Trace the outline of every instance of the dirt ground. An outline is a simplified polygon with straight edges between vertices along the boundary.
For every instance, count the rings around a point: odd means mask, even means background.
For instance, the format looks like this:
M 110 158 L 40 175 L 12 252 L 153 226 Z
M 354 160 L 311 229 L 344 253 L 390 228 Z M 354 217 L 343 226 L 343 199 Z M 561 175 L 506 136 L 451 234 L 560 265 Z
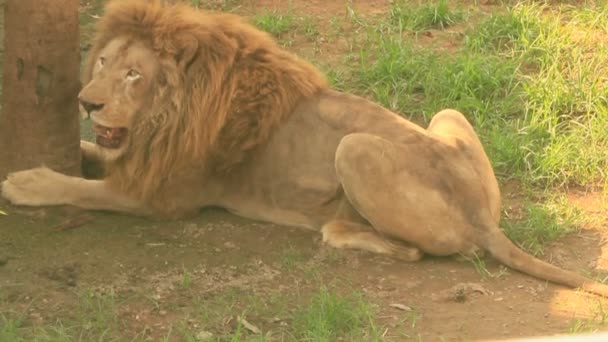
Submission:
M 547 283 L 504 268 L 489 258 L 485 260 L 488 273 L 478 272 L 471 262 L 453 258 L 427 258 L 412 264 L 356 251 L 337 251 L 321 245 L 319 233 L 241 219 L 218 209 L 207 209 L 194 219 L 175 221 L 158 221 L 104 213 L 82 213 L 71 209 L 27 210 L 2 203 L 0 209 L 9 214 L 0 218 L 0 313 L 19 316 L 28 328 L 73 320 L 96 311 L 87 304 L 87 299 L 94 299 L 94 305 L 118 319 L 107 324 L 107 316 L 93 319 L 100 326 L 120 331 L 121 340 L 139 337 L 156 341 L 177 327 L 216 335 L 229 334 L 234 328 L 236 316 L 248 311 L 247 320 L 265 332 L 280 331 L 290 324 L 290 314 L 323 285 L 343 295 L 360 290 L 376 311 L 376 318 L 386 340 L 458 341 L 491 339 L 603 330 L 608 300 Z M 542 258 L 562 267 L 590 275 L 608 271 L 608 250 L 604 243 L 608 236 L 608 212 L 600 194 L 573 192 L 568 197 L 595 220 L 580 231 L 548 246 Z M 287 1 L 261 0 L 234 7 L 236 13 L 249 14 L 253 8 L 284 9 L 288 6 L 320 19 L 347 14 L 346 1 L 328 0 Z M 351 2 L 362 13 L 381 13 L 387 9 L 388 1 L 360 0 Z M 503 195 L 507 212 L 518 205 L 516 188 L 505 187 Z M 320 44 L 317 54 L 331 54 L 347 43 Z M 308 55 L 310 42 L 296 40 L 291 49 Z M 66 219 L 83 220 L 77 228 L 57 229 Z M 169 339 L 180 340 L 179 334 Z
M 111 296 L 112 302 L 106 307 L 119 317 L 121 331 L 130 331 L 126 336 L 141 334 L 155 339 L 165 336 L 174 323 L 184 322 L 192 329 L 197 329 L 197 304 L 206 301 L 212 313 L 214 305 L 225 305 L 213 298 L 224 298 L 228 292 L 234 297 L 230 308 L 222 307 L 215 312 L 228 319 L 248 309 L 252 298 L 258 298 L 263 308 L 247 319 L 265 331 L 281 329 L 281 322 L 289 322 L 289 310 L 273 309 L 276 303 L 293 308 L 324 283 L 338 292 L 360 291 L 377 308 L 379 325 L 386 329 L 385 340 L 457 341 L 528 336 L 573 332 L 579 327 L 602 330 L 605 301 L 595 296 L 552 285 L 504 268 L 489 259 L 486 266 L 492 276 L 480 276 L 471 263 L 453 258 L 429 258 L 410 264 L 357 251 L 338 251 L 322 246 L 318 233 L 245 220 L 215 209 L 205 210 L 197 219 L 163 222 L 99 213 L 93 214 L 89 223 L 74 229 L 58 230 L 56 225 L 77 214 L 43 210 L 25 211 L 3 206 L 10 215 L 0 218 L 0 312 L 20 314 L 32 326 L 76 317 L 82 313 L 83 291 Z M 557 242 L 547 250 L 545 259 L 572 270 L 599 268 L 605 270 L 606 256 L 603 240 L 607 235 L 603 225 L 590 228 Z M 234 328 L 229 323 L 205 328 L 224 333 Z M 406 305 L 405 311 L 392 304 Z

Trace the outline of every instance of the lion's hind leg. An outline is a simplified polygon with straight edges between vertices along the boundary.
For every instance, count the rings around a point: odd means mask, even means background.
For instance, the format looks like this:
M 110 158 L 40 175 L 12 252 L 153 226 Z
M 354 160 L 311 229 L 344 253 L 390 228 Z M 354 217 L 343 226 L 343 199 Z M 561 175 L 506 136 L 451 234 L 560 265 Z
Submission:
M 358 249 L 389 256 L 405 261 L 417 261 L 421 259 L 423 254 L 418 248 L 406 246 L 401 244 L 390 241 L 368 226 L 362 224 L 341 220 L 334 220 L 329 222 L 322 227 L 323 241 L 329 245 L 336 248 L 353 249 Z
M 336 172 L 350 203 L 380 234 L 411 244 L 426 253 L 437 255 L 449 255 L 469 250 L 474 246 L 467 240 L 470 224 L 458 208 L 461 201 L 466 201 L 469 189 L 476 180 L 468 162 L 463 162 L 454 150 L 432 137 L 422 136 L 405 143 L 396 143 L 375 135 L 363 133 L 354 133 L 344 137 L 337 148 L 335 159 Z M 474 211 L 477 203 L 466 203 Z

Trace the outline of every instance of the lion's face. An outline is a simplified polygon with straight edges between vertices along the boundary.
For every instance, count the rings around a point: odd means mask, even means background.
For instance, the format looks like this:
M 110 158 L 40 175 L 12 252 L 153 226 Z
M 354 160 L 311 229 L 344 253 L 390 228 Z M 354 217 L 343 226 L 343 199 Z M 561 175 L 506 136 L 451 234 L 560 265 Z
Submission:
M 125 152 L 131 140 L 130 130 L 136 117 L 141 113 L 152 109 L 154 93 L 154 87 L 160 67 L 159 59 L 152 51 L 140 43 L 122 38 L 118 38 L 109 42 L 100 52 L 93 68 L 91 81 L 83 88 L 79 95 L 80 103 L 93 121 L 97 144 L 101 147 L 104 152 L 106 159 L 112 160 L 117 158 Z

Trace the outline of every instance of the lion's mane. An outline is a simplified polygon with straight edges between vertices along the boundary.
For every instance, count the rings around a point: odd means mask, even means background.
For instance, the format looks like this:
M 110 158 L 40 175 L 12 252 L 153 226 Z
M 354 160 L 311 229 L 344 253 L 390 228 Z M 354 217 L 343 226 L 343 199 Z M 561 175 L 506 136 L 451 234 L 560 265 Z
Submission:
M 177 178 L 186 179 L 189 170 L 203 170 L 210 173 L 228 172 L 247 159 L 248 153 L 266 142 L 273 131 L 293 110 L 300 100 L 313 96 L 328 86 L 326 80 L 315 67 L 280 48 L 269 35 L 257 29 L 235 15 L 202 11 L 183 5 L 164 5 L 157 1 L 135 0 L 114 0 L 107 4 L 103 17 L 99 20 L 83 78 L 85 84 L 91 79 L 93 67 L 102 48 L 115 38 L 124 37 L 144 44 L 155 52 L 162 64 L 152 113 L 140 113 L 131 129 L 131 142 L 123 156 L 108 166 L 108 181 L 128 194 L 159 209 L 170 210 L 171 204 L 166 202 Z

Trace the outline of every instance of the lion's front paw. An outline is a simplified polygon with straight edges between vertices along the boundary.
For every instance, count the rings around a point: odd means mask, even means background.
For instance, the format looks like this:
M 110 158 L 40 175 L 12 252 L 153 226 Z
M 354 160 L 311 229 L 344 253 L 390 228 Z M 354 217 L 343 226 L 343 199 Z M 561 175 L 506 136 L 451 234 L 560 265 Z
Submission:
M 1 195 L 15 205 L 22 205 L 35 206 L 64 204 L 61 181 L 64 176 L 47 168 L 43 167 L 17 172 L 8 175 L 7 180 L 1 183 Z

